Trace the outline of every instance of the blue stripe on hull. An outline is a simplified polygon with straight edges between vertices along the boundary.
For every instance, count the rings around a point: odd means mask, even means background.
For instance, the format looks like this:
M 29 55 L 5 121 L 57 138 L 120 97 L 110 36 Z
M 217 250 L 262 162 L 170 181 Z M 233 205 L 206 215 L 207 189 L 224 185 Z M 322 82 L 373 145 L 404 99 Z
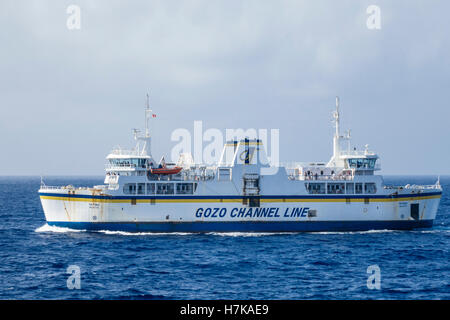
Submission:
M 112 200 L 120 200 L 142 199 L 146 200 L 153 199 L 188 199 L 192 200 L 213 199 L 236 199 L 240 200 L 245 197 L 241 195 L 228 196 L 224 195 L 220 196 L 214 195 L 215 196 L 207 195 L 191 195 L 193 196 L 185 195 L 182 196 L 174 195 L 163 196 L 159 195 L 154 195 L 150 196 L 146 195 L 109 196 L 95 195 L 81 195 L 41 192 L 39 196 L 50 196 L 55 197 L 76 198 L 95 199 Z M 408 194 L 384 195 L 363 194 L 353 195 L 322 195 L 318 194 L 310 195 L 261 195 L 260 199 L 344 199 L 348 198 L 353 199 L 360 199 L 364 198 L 375 199 L 393 199 L 409 197 L 410 198 L 442 195 L 442 192 L 437 192 L 412 193 Z
M 433 220 L 421 220 L 417 221 L 409 220 L 407 221 L 319 221 L 297 222 L 229 222 L 144 222 L 137 223 L 119 222 L 114 223 L 70 222 L 48 222 L 50 226 L 64 227 L 73 229 L 90 230 L 98 231 L 99 230 L 135 232 L 312 232 L 335 231 L 349 231 L 388 230 L 410 230 L 416 228 L 428 228 L 433 226 Z

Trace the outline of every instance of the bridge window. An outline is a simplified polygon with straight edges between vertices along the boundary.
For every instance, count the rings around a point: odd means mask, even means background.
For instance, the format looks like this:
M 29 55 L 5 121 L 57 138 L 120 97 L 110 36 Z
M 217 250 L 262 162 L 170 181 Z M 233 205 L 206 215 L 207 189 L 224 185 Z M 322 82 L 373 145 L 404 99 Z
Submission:
M 376 158 L 353 158 L 351 159 L 347 159 L 347 166 L 350 168 L 360 169 L 367 170 L 373 170 L 375 166 L 376 160 Z
M 156 193 L 159 194 L 174 194 L 174 184 L 172 183 L 158 183 L 157 186 Z
M 123 189 L 123 193 L 126 194 L 136 194 L 136 184 L 134 183 L 128 183 L 124 185 Z
M 137 186 L 137 194 L 145 194 L 145 183 L 138 183 Z
M 363 192 L 363 184 L 361 183 L 355 183 L 355 194 L 362 194 Z
M 177 183 L 177 188 L 176 193 L 179 194 L 193 194 L 194 190 L 194 184 L 192 183 Z
M 353 194 L 355 193 L 354 188 L 354 183 L 347 183 L 346 186 L 346 193 L 349 194 Z
M 121 159 L 123 158 L 117 159 L 110 159 L 109 161 L 112 166 L 119 167 L 137 167 L 146 168 L 147 163 L 147 159 L 137 158 L 127 158 Z
M 376 188 L 376 184 L 374 183 L 365 183 L 364 188 L 364 193 L 369 194 L 375 194 L 377 190 Z
M 325 183 L 306 183 L 305 186 L 309 194 L 325 194 L 326 192 Z
M 330 194 L 344 194 L 345 192 L 345 183 L 328 183 L 327 186 L 327 193 Z
M 147 183 L 147 194 L 155 194 L 155 189 L 156 191 L 155 184 L 155 183 Z

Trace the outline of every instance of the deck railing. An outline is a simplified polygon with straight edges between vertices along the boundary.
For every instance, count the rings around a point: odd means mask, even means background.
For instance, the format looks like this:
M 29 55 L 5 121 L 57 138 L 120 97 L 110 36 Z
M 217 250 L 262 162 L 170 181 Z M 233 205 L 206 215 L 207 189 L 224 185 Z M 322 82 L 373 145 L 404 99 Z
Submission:
M 41 185 L 40 188 L 42 190 L 50 190 L 65 189 L 69 189 L 68 186 L 53 186 Z M 70 188 L 71 189 L 74 187 Z
M 384 186 L 385 189 L 409 189 L 428 190 L 432 190 L 441 189 L 443 188 L 439 185 L 441 184 L 427 185 L 420 185 L 412 184 L 414 185 L 406 184 L 408 185 L 400 186 L 394 186 L 388 185 L 390 186 Z

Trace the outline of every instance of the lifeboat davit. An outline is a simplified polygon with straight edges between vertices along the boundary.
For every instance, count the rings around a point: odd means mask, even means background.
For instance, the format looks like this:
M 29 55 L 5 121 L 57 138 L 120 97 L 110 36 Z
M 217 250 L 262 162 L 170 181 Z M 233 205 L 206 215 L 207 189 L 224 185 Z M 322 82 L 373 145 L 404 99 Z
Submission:
M 159 168 L 153 168 L 150 170 L 152 174 L 159 174 L 168 175 L 175 174 L 179 173 L 182 169 L 182 167 L 174 166 L 176 167 L 169 168 L 165 167 Z

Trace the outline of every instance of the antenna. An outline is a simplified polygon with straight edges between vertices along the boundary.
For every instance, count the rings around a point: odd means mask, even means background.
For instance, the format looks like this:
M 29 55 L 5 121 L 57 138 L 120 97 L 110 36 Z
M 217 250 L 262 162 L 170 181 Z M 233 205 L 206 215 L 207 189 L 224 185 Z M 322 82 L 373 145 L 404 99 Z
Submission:
M 150 108 L 149 98 L 149 94 L 147 92 L 146 96 L 145 113 L 145 132 L 141 134 L 140 135 L 138 130 L 132 130 L 134 131 L 135 139 L 143 141 L 143 145 L 141 151 L 142 154 L 146 154 L 151 157 L 151 138 L 150 134 L 149 121 L 151 117 L 155 117 L 155 116 Z M 139 145 L 139 141 L 138 143 L 138 153 L 140 148 Z
M 149 122 L 150 116 L 152 112 L 151 108 L 150 110 L 149 99 L 149 95 L 147 92 L 146 97 L 146 102 L 145 119 L 145 126 L 146 130 L 145 133 L 145 137 L 148 138 L 150 137 L 149 130 Z
M 349 129 L 348 128 L 347 133 L 345 138 L 347 141 L 348 154 L 349 152 L 350 154 L 350 146 L 351 148 L 350 144 L 351 134 L 351 130 Z
M 340 143 L 341 135 L 340 137 L 339 118 L 339 98 L 340 97 L 336 96 L 336 109 L 332 114 L 334 119 L 336 131 L 334 136 L 333 139 L 333 155 L 327 166 L 336 166 L 336 161 L 339 160 L 340 154 Z
M 336 96 L 336 110 L 333 114 L 334 119 L 335 121 L 336 133 L 336 137 L 338 137 L 340 136 L 339 119 L 339 98 L 340 97 Z
M 133 131 L 134 139 L 136 140 L 138 139 L 138 135 L 140 131 L 139 129 L 133 128 L 132 131 Z

